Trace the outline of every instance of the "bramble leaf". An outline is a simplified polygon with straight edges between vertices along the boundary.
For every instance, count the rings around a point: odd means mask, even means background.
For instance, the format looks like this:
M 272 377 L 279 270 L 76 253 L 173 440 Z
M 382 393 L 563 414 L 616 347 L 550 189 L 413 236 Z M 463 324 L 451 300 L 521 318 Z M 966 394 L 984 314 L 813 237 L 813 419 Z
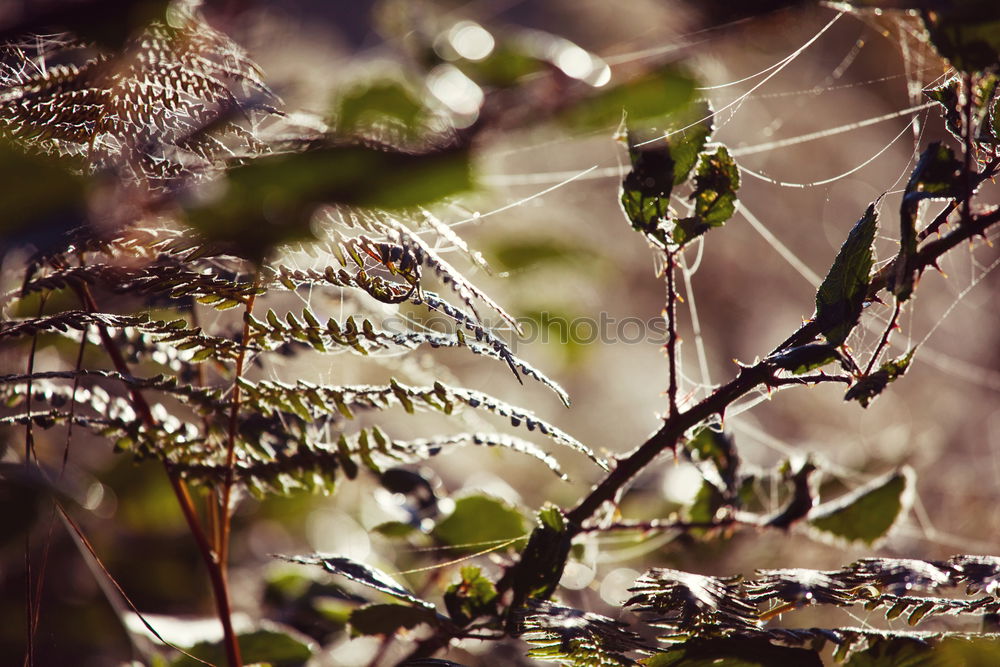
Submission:
M 740 185 L 739 169 L 725 146 L 719 146 L 714 153 L 702 153 L 695 178 L 695 189 L 691 196 L 694 203 L 694 216 L 677 220 L 671 234 L 674 242 L 681 245 L 690 241 L 712 228 L 721 226 L 735 213 L 736 201 L 736 191 Z
M 669 201 L 673 188 L 688 179 L 713 128 L 712 112 L 707 102 L 701 101 L 670 117 L 664 128 L 629 134 L 629 147 L 632 169 L 623 181 L 621 203 L 626 216 L 633 228 L 663 245 L 667 243 L 666 231 L 662 226 L 669 216 Z
M 872 247 L 877 227 L 878 216 L 873 202 L 859 221 L 855 224 L 841 248 L 830 270 L 817 291 L 815 320 L 820 326 L 823 334 L 830 345 L 841 345 L 859 321 L 870 281 L 870 272 L 873 265 L 873 252 Z
M 835 500 L 823 503 L 813 508 L 807 516 L 807 522 L 813 529 L 850 542 L 861 542 L 872 545 L 885 536 L 896 522 L 908 509 L 911 500 L 914 474 L 910 468 L 904 468 L 879 478 Z
M 563 121 L 570 126 L 581 130 L 602 128 L 619 123 L 624 115 L 631 126 L 638 123 L 653 124 L 655 120 L 673 113 L 680 109 L 691 100 L 695 89 L 695 82 L 689 75 L 673 67 L 668 67 L 642 77 L 603 89 L 595 95 L 577 103 L 563 115 Z

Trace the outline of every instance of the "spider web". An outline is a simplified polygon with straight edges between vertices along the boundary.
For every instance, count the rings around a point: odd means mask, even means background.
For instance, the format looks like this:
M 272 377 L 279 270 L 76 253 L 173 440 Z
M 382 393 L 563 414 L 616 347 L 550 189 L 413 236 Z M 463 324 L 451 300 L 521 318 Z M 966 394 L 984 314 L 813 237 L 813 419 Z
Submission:
M 921 92 L 952 75 L 930 50 L 914 17 L 827 9 L 810 13 L 804 29 L 792 35 L 728 35 L 706 46 L 702 33 L 604 58 L 614 69 L 695 44 L 694 67 L 705 83 L 701 93 L 712 101 L 717 129 L 714 138 L 729 146 L 741 169 L 740 209 L 724 230 L 713 232 L 684 254 L 680 285 L 686 319 L 681 358 L 682 396 L 693 403 L 734 374 L 727 355 L 750 363 L 811 313 L 812 296 L 849 228 L 869 203 L 885 192 L 877 251 L 879 265 L 892 259 L 897 251 L 899 197 L 917 156 L 928 141 L 945 138 L 937 108 Z M 969 251 L 958 249 L 941 262 L 941 274 L 928 273 L 919 299 L 908 304 L 882 360 L 918 347 L 911 376 L 894 385 L 873 409 L 859 415 L 856 404 L 839 406 L 838 390 L 805 390 L 806 398 L 792 401 L 793 391 L 772 402 L 770 392 L 747 397 L 726 414 L 746 458 L 766 461 L 814 450 L 843 485 L 855 487 L 894 463 L 918 462 L 924 479 L 914 513 L 897 532 L 896 549 L 935 553 L 990 550 L 989 530 L 970 522 L 965 502 L 985 503 L 998 465 L 996 427 L 985 429 L 1000 389 L 996 350 L 996 260 L 995 233 Z M 565 211 L 572 220 L 558 232 L 585 238 L 611 253 L 623 290 L 656 290 L 656 283 L 620 221 L 612 234 L 595 228 L 617 224 L 607 205 L 594 211 L 595 190 L 614 202 L 617 184 L 627 171 L 621 151 L 600 146 L 592 134 L 537 138 L 531 135 L 496 148 L 485 182 L 510 200 L 454 222 L 465 225 L 497 214 L 505 225 L 516 216 L 538 221 L 542 207 Z M 604 389 L 625 387 L 644 359 L 662 366 L 643 365 L 644 378 L 630 396 L 629 414 L 651 405 L 657 414 L 665 407 L 634 394 L 666 385 L 666 370 L 648 350 L 644 355 L 632 350 L 587 375 Z M 866 362 L 874 352 L 893 309 L 890 304 L 872 304 L 850 342 L 855 357 Z M 922 206 L 920 226 L 927 223 L 942 207 L 934 204 Z M 962 490 L 938 480 L 972 478 Z M 613 288 L 597 299 L 609 304 L 622 295 Z M 613 438 L 627 448 L 642 440 L 638 438 Z M 791 426 L 789 416 L 803 407 L 808 411 Z M 727 340 L 724 329 L 735 330 L 743 340 Z M 583 430 L 609 431 L 584 420 Z M 944 449 L 960 439 L 960 454 Z M 978 201 L 992 204 L 987 186 Z M 970 466 L 978 457 L 990 465 Z M 853 472 L 869 466 L 871 474 Z

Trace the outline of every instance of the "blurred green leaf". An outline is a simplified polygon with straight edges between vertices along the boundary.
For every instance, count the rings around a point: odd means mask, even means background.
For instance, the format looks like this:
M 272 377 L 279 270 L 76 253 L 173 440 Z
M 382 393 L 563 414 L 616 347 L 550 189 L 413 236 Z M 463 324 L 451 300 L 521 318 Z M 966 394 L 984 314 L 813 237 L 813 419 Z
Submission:
M 815 319 L 830 345 L 841 345 L 859 321 L 870 281 L 869 275 L 873 264 L 873 246 L 878 216 L 873 202 L 868 208 L 863 217 L 854 225 L 827 275 L 817 291 Z
M 463 567 L 460 572 L 461 580 L 448 586 L 444 595 L 444 603 L 452 620 L 460 626 L 465 626 L 476 618 L 495 614 L 498 593 L 493 582 L 482 575 L 481 570 L 477 567 Z
M 209 239 L 234 244 L 247 258 L 260 259 L 278 244 L 311 237 L 310 220 L 315 207 L 322 203 L 337 203 L 365 207 L 398 208 L 425 204 L 470 188 L 472 184 L 468 152 L 463 149 L 450 149 L 421 154 L 377 149 L 362 145 L 330 145 L 300 153 L 265 156 L 229 170 L 221 196 L 206 204 L 192 206 L 188 216 L 190 223 Z
M 475 495 L 458 499 L 453 513 L 437 524 L 432 533 L 434 537 L 446 544 L 458 547 L 458 553 L 474 553 L 488 547 L 493 543 L 500 545 L 503 541 L 525 536 L 524 518 L 518 510 L 505 502 L 496 498 L 480 495 Z
M 354 610 L 350 616 L 350 624 L 354 633 L 360 635 L 391 635 L 402 629 L 411 629 L 422 623 L 434 624 L 437 620 L 436 614 L 428 608 L 394 604 L 370 604 Z
M 499 88 L 506 88 L 514 85 L 525 76 L 540 71 L 544 66 L 542 61 L 526 53 L 514 44 L 500 42 L 489 55 L 481 60 L 473 61 L 462 59 L 454 63 L 468 77 L 480 85 Z
M 865 408 L 884 391 L 888 384 L 905 374 L 915 351 L 915 348 L 902 356 L 888 361 L 882 364 L 878 370 L 857 381 L 845 394 L 845 400 L 857 400 Z
M 403 129 L 408 137 L 416 136 L 427 115 L 427 110 L 410 88 L 400 81 L 385 79 L 373 81 L 350 89 L 335 102 L 335 114 L 338 131 L 349 134 L 355 131 L 369 129 L 386 121 L 394 122 Z
M 393 538 L 405 537 L 416 530 L 416 526 L 408 523 L 397 521 L 389 521 L 377 525 L 371 530 L 386 537 Z
M 6 141 L 0 141 L 0 180 L 3 184 L 3 215 L 0 219 L 0 256 L 6 249 L 30 244 L 41 250 L 64 244 L 63 233 L 83 223 L 86 209 L 84 178 L 71 174 L 72 162 L 65 160 L 58 162 L 44 157 L 28 155 Z
M 903 468 L 873 481 L 833 501 L 822 503 L 809 512 L 807 521 L 810 526 L 820 531 L 851 542 L 861 542 L 870 545 L 883 538 L 908 506 L 908 497 L 912 493 L 913 473 L 910 468 Z
M 612 85 L 589 98 L 579 102 L 562 114 L 562 122 L 577 130 L 593 130 L 606 128 L 620 123 L 624 115 L 631 128 L 643 124 L 650 124 L 679 110 L 693 99 L 696 81 L 689 75 L 671 66 L 663 69 L 617 85 Z
M 948 60 L 955 68 L 964 72 L 978 72 L 1000 68 L 1000 5 L 994 0 L 953 0 L 943 3 L 935 3 L 933 10 L 923 10 L 922 17 L 932 42 L 940 55 Z
M 496 259 L 491 263 L 507 270 L 517 271 L 532 268 L 538 265 L 557 263 L 571 264 L 584 263 L 588 265 L 604 261 L 592 249 L 563 239 L 551 238 L 515 238 L 505 237 L 498 240 L 490 246 L 488 255 Z
M 291 629 L 271 627 L 239 634 L 238 639 L 242 658 L 245 663 L 267 663 L 275 667 L 298 667 L 303 665 L 313 656 L 314 650 L 312 643 Z M 222 641 L 215 642 L 200 642 L 186 650 L 190 654 L 207 662 L 219 665 L 226 664 L 226 655 Z M 182 655 L 171 663 L 173 667 L 204 667 L 201 663 L 187 656 Z
M 719 146 L 714 154 L 702 154 L 695 179 L 695 189 L 691 196 L 694 203 L 694 215 L 677 221 L 672 232 L 673 241 L 682 245 L 713 228 L 721 226 L 734 214 L 736 203 L 736 191 L 740 185 L 740 181 L 738 168 L 725 146 Z
M 949 667 L 953 666 L 974 667 L 991 667 L 1000 663 L 1000 642 L 994 638 L 948 637 L 932 643 L 910 638 L 881 638 L 876 640 L 866 649 L 852 654 L 844 667 Z
M 702 484 L 691 503 L 684 510 L 684 515 L 687 521 L 694 523 L 710 523 L 715 520 L 717 511 L 726 504 L 724 496 L 717 486 L 706 480 Z

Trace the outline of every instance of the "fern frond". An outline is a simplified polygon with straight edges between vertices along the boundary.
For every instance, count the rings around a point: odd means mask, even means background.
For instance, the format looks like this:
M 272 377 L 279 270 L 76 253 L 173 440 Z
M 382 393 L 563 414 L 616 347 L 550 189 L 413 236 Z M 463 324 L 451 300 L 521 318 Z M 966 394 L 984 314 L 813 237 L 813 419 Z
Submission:
M 108 264 L 89 264 L 50 271 L 46 275 L 27 281 L 22 288 L 22 296 L 38 291 L 62 289 L 75 284 L 100 284 L 114 292 L 135 294 L 164 295 L 175 299 L 190 296 L 210 305 L 237 305 L 244 302 L 251 294 L 260 294 L 264 291 L 249 281 L 235 280 L 227 276 L 195 271 L 180 265 L 153 264 L 140 267 L 126 267 Z
M 190 360 L 196 362 L 211 358 L 219 360 L 234 360 L 239 354 L 240 345 L 231 339 L 203 334 L 200 328 L 189 328 L 187 321 L 182 318 L 171 321 L 151 320 L 147 314 L 123 315 L 72 310 L 45 317 L 15 320 L 0 323 L 0 339 L 31 336 L 37 333 L 65 333 L 71 330 L 84 331 L 90 324 L 112 329 L 133 329 L 154 337 L 159 342 L 168 344 L 178 350 L 192 350 L 193 354 Z
M 307 344 L 319 352 L 328 352 L 346 348 L 355 350 L 364 355 L 373 351 L 393 348 L 411 350 L 425 344 L 434 348 L 445 347 L 463 347 L 476 354 L 504 361 L 513 366 L 521 374 L 536 380 L 552 390 L 565 405 L 569 405 L 569 397 L 557 383 L 523 360 L 513 355 L 498 342 L 492 346 L 468 340 L 461 332 L 455 334 L 409 331 L 392 332 L 379 329 L 367 318 L 362 318 L 359 324 L 352 315 L 342 324 L 331 318 L 323 326 L 309 308 L 304 308 L 300 318 L 289 312 L 283 320 L 272 311 L 268 311 L 263 321 L 251 316 L 247 319 L 251 327 L 250 342 L 259 349 L 268 349 L 286 342 L 291 338 Z
M 285 412 L 309 421 L 320 416 L 339 413 L 351 419 L 356 408 L 382 410 L 398 405 L 411 413 L 418 409 L 431 409 L 450 414 L 458 407 L 465 406 L 485 411 L 508 419 L 513 427 L 524 425 L 529 431 L 537 430 L 557 442 L 568 446 L 584 454 L 605 470 L 609 464 L 587 447 L 560 429 L 537 418 L 530 413 L 486 394 L 463 388 L 450 387 L 438 382 L 432 387 L 411 387 L 391 380 L 389 384 L 381 386 L 369 385 L 340 386 L 318 385 L 300 380 L 295 385 L 271 381 L 254 382 L 241 378 L 240 382 L 245 394 L 247 405 L 263 413 Z
M 639 635 L 629 630 L 626 624 L 601 615 L 541 601 L 533 600 L 517 614 L 522 638 L 532 645 L 527 656 L 548 662 L 553 662 L 574 667 L 632 667 L 640 664 L 625 654 L 632 653 L 647 655 L 658 650 L 645 643 Z
M 629 591 L 635 594 L 625 604 L 651 616 L 650 624 L 681 634 L 697 632 L 703 634 L 727 634 L 738 631 L 755 630 L 759 625 L 757 609 L 744 599 L 738 577 L 725 579 L 700 575 L 664 568 L 653 568 L 638 578 Z
M 480 301 L 496 312 L 518 332 L 523 333 L 517 320 L 445 260 L 431 246 L 394 216 L 375 211 L 344 211 L 338 208 L 330 216 L 347 227 L 356 227 L 383 235 L 389 246 L 398 249 L 393 253 L 386 249 L 379 253 L 368 253 L 378 263 L 395 273 L 391 255 L 398 254 L 410 263 L 425 266 L 433 270 L 440 280 L 451 288 L 481 324 L 482 320 L 475 306 L 476 301 Z M 482 256 L 469 250 L 467 245 L 449 228 L 425 211 L 424 219 L 439 235 L 471 256 L 477 265 L 486 266 Z M 366 268 L 354 249 L 358 244 L 371 245 L 376 243 L 363 236 L 345 240 L 334 229 L 330 229 L 336 245 L 341 246 L 361 268 Z M 343 254 L 337 253 L 342 265 L 346 265 Z
M 179 178 L 193 177 L 211 168 L 234 152 L 221 138 L 222 134 L 235 135 L 249 151 L 260 150 L 260 143 L 232 129 L 234 114 L 275 113 L 269 102 L 276 99 L 261 78 L 260 71 L 241 48 L 224 35 L 208 26 L 194 9 L 183 3 L 173 3 L 170 8 L 171 21 L 154 21 L 140 35 L 126 43 L 120 53 L 101 52 L 69 35 L 36 39 L 43 46 L 33 49 L 7 47 L 1 55 L 7 75 L 0 80 L 0 130 L 31 151 L 59 156 L 84 158 L 83 170 L 111 169 L 155 188 Z
M 341 434 L 335 442 L 323 442 L 311 439 L 304 439 L 268 454 L 245 446 L 238 450 L 235 472 L 236 479 L 259 497 L 272 493 L 286 494 L 299 489 L 311 492 L 332 493 L 335 487 L 337 474 L 340 470 L 349 478 L 355 477 L 362 466 L 378 473 L 388 467 L 423 462 L 449 449 L 469 445 L 506 448 L 532 457 L 542 462 L 561 478 L 565 479 L 557 461 L 532 443 L 500 433 L 468 433 L 407 441 L 393 440 L 375 426 L 349 435 Z M 173 464 L 173 468 L 190 479 L 205 482 L 220 482 L 226 478 L 227 468 L 221 463 Z
M 425 306 L 446 316 L 462 328 L 471 333 L 477 342 L 483 343 L 482 353 L 503 360 L 519 380 L 522 374 L 540 382 L 554 391 L 565 405 L 570 405 L 569 397 L 561 387 L 536 369 L 514 355 L 507 344 L 472 316 L 451 304 L 433 292 L 414 289 L 370 275 L 361 268 L 353 277 L 345 268 L 327 267 L 324 271 L 292 269 L 285 267 L 277 267 L 268 271 L 273 286 L 279 285 L 293 292 L 300 287 L 330 285 L 341 287 L 361 289 L 380 302 L 391 304 L 396 304 L 406 301 Z

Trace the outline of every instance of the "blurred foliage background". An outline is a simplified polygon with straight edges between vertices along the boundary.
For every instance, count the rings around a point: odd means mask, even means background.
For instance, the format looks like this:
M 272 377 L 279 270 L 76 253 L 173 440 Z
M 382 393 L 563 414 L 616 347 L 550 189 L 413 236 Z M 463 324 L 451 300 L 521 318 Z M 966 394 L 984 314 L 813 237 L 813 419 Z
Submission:
M 382 100 L 407 125 L 421 110 L 419 88 L 404 98 L 398 86 L 418 79 L 422 44 L 414 32 L 480 24 L 499 37 L 530 29 L 558 35 L 603 58 L 614 77 L 640 77 L 662 62 L 682 61 L 718 112 L 716 139 L 730 146 L 742 166 L 771 180 L 742 175 L 741 213 L 686 258 L 697 270 L 682 290 L 683 390 L 705 395 L 698 383 L 724 381 L 790 333 L 812 312 L 815 289 L 848 231 L 870 202 L 886 191 L 891 210 L 914 161 L 915 141 L 946 137 L 936 109 L 924 109 L 920 91 L 946 72 L 907 15 L 845 15 L 780 70 L 770 69 L 812 39 L 836 14 L 830 7 L 805 2 L 744 20 L 725 5 L 660 1 L 328 2 L 300 0 L 286 2 L 209 2 L 206 17 L 248 50 L 288 109 L 364 125 L 351 111 Z M 659 342 L 593 341 L 582 324 L 564 341 L 552 321 L 657 319 L 664 305 L 664 289 L 649 249 L 622 217 L 617 192 L 628 160 L 614 124 L 572 117 L 526 127 L 517 121 L 519 102 L 513 94 L 495 114 L 495 126 L 476 137 L 473 154 L 477 189 L 438 211 L 495 269 L 469 276 L 515 316 L 532 319 L 551 339 L 516 343 L 515 352 L 560 381 L 574 401 L 569 410 L 541 386 L 519 385 L 503 366 L 446 349 L 387 359 L 383 366 L 343 355 L 321 365 L 292 358 L 252 371 L 261 377 L 354 383 L 384 380 L 398 364 L 418 376 L 427 355 L 445 364 L 457 382 L 526 406 L 595 449 L 619 454 L 642 442 L 662 421 L 667 370 Z M 932 332 L 909 373 L 867 411 L 845 401 L 834 384 L 788 391 L 726 420 L 746 465 L 769 468 L 790 457 L 811 453 L 825 464 L 824 492 L 850 488 L 904 463 L 916 468 L 914 508 L 879 549 L 818 544 L 802 531 L 746 533 L 705 542 L 674 536 L 604 535 L 582 545 L 565 579 L 564 599 L 583 608 L 608 611 L 639 572 L 657 565 L 717 576 L 772 567 L 832 567 L 869 554 L 940 559 L 956 552 L 997 553 L 1000 428 L 1000 276 L 993 273 L 965 293 L 996 249 L 949 254 L 938 273 L 925 274 L 918 299 L 896 334 L 900 352 Z M 340 552 L 388 568 L 415 569 L 462 552 L 426 553 L 419 539 L 396 540 L 372 530 L 390 520 L 408 520 L 396 494 L 365 479 L 340 486 L 332 497 L 304 495 L 241 502 L 236 515 L 231 576 L 237 617 L 279 621 L 333 647 L 315 665 L 364 665 L 380 642 L 372 637 L 352 638 L 343 626 L 351 596 L 328 580 L 271 558 L 274 553 Z M 80 434 L 72 447 L 68 477 L 89 513 L 80 520 L 106 567 L 164 635 L 191 638 L 197 629 L 176 619 L 212 613 L 209 588 L 165 477 L 154 461 L 139 464 Z M 68 530 L 34 507 L 31 486 L 4 499 L 0 551 L 0 657 L 14 665 L 23 647 L 24 554 L 18 531 L 29 522 L 41 538 L 50 530 L 36 664 L 108 665 L 135 658 L 133 643 L 107 598 L 105 576 L 89 566 Z M 538 464 L 495 452 L 467 449 L 432 460 L 422 474 L 450 498 L 484 492 L 501 498 L 527 517 L 547 500 L 571 506 L 599 477 L 583 456 L 558 453 L 573 481 L 559 482 Z M 655 518 L 679 509 L 699 487 L 691 467 L 666 458 L 640 476 L 621 511 L 630 518 Z M 446 656 L 473 666 L 530 664 L 520 650 L 469 641 Z M 515 55 L 480 60 L 483 78 L 532 77 Z M 457 577 L 457 565 L 410 576 L 413 589 L 433 591 Z M 16 29 L 35 10 L 28 5 L 0 13 L 0 28 Z M 345 304 L 319 294 L 308 303 L 319 314 L 335 315 Z M 521 95 L 558 96 L 563 92 L 542 76 Z M 38 432 L 37 446 L 53 458 L 62 453 L 61 438 Z M 20 371 L 22 360 L 3 350 L 3 373 Z M 761 489 L 762 507 L 780 507 L 776 489 Z M 857 346 L 870 351 L 878 341 L 878 327 L 863 335 Z M 423 423 L 409 419 L 401 437 L 419 437 Z M 696 342 L 701 334 L 709 377 L 702 377 Z M 879 243 L 882 261 L 897 252 L 891 237 Z M 813 139 L 783 146 L 783 140 L 817 134 Z M 700 329 L 696 334 L 689 309 L 696 307 Z M 16 448 L 19 434 L 7 432 L 8 445 Z M 19 279 L 6 275 L 4 292 Z

